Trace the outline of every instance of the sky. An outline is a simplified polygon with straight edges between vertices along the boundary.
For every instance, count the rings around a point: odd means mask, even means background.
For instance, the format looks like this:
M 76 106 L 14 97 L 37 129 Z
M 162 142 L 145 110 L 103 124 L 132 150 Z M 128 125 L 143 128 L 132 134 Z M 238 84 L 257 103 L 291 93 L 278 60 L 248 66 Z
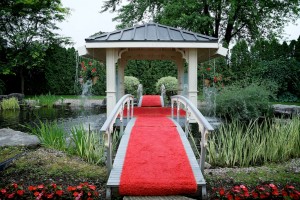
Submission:
M 100 31 L 105 32 L 109 32 L 114 31 L 116 26 L 118 23 L 111 20 L 118 15 L 115 13 L 106 12 L 104 13 L 100 13 L 101 8 L 103 4 L 104 0 L 61 0 L 63 6 L 71 9 L 71 13 L 64 22 L 58 24 L 61 30 L 57 32 L 62 35 L 67 37 L 71 37 L 74 43 L 74 47 L 77 48 L 86 44 L 84 39 L 95 33 Z M 300 34 L 300 19 L 297 19 L 296 25 L 291 23 L 286 26 L 285 30 L 284 41 L 296 39 L 297 40 Z

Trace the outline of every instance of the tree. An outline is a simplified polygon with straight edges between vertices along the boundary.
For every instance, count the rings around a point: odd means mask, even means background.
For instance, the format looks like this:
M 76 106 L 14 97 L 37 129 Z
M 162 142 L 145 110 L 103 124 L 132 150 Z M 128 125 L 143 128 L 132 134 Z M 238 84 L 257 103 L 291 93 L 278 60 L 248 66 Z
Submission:
M 280 34 L 284 25 L 289 21 L 298 19 L 300 12 L 299 0 L 281 1 L 283 0 L 257 0 L 253 1 L 245 0 L 229 0 L 225 1 L 219 0 L 184 0 L 180 1 L 166 0 L 152 0 L 148 1 L 140 0 L 132 0 L 127 4 L 118 9 L 117 8 L 120 4 L 122 0 L 107 0 L 102 7 L 102 12 L 109 10 L 118 12 L 118 16 L 114 20 L 122 22 L 119 27 L 131 26 L 134 24 L 143 21 L 153 20 L 159 23 L 185 29 L 220 38 L 228 44 L 234 38 L 242 38 L 250 40 L 255 39 L 260 36 L 267 36 Z
M 42 68 L 41 64 L 44 60 L 45 52 L 51 43 L 60 44 L 64 42 L 68 42 L 68 38 L 61 38 L 55 33 L 53 31 L 58 29 L 55 23 L 63 20 L 69 11 L 67 8 L 62 7 L 60 0 L 2 0 L 0 3 L 0 27 L 1 39 L 5 45 L 0 46 L 6 50 L 6 58 L 2 60 L 0 71 L 0 74 L 16 74 L 20 76 L 21 82 L 21 92 L 24 93 L 24 75 L 31 70 Z

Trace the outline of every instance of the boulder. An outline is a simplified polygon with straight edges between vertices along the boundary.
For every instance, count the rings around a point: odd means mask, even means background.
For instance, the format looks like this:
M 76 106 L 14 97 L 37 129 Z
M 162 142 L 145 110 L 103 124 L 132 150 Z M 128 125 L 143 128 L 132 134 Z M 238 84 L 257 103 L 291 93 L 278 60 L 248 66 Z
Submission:
M 7 94 L 8 98 L 16 97 L 14 98 L 18 99 L 19 103 L 20 102 L 24 99 L 24 94 L 20 93 L 12 93 L 8 95 Z
M 37 136 L 22 132 L 13 130 L 8 128 L 3 128 L 5 129 L 0 129 L 0 146 L 23 146 L 34 147 L 40 145 L 40 141 Z

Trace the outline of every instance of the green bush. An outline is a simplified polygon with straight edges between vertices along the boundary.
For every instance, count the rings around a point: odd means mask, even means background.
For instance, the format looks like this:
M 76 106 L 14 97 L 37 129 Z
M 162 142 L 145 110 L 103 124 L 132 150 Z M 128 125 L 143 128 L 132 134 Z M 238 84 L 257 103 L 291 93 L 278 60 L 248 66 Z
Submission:
M 168 77 L 163 77 L 158 80 L 156 84 L 156 90 L 159 94 L 161 91 L 161 85 L 164 85 L 165 87 L 166 92 L 170 92 L 173 93 L 177 92 L 178 88 L 178 81 L 175 77 L 167 76 Z
M 218 93 L 216 101 L 217 103 L 217 115 L 224 117 L 228 119 L 232 119 L 233 118 L 238 120 L 247 121 L 258 118 L 258 117 L 270 115 L 272 110 L 269 102 L 269 98 L 273 94 L 265 87 L 256 83 L 252 83 L 246 87 L 240 82 L 224 88 Z
M 124 85 L 125 93 L 128 94 L 136 95 L 138 87 L 138 86 L 140 83 L 140 82 L 136 77 L 130 76 L 125 76 L 124 79 Z
M 7 99 L 3 99 L 1 103 L 0 101 L 0 109 L 5 110 L 13 110 L 20 109 L 20 107 L 18 101 L 15 97 L 14 97 Z

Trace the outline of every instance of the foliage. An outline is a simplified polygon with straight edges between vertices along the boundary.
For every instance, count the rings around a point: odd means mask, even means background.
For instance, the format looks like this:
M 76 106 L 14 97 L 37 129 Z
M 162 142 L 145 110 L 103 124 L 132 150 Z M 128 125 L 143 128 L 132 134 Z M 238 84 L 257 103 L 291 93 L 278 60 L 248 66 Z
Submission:
M 85 182 L 75 186 L 69 186 L 66 188 L 64 188 L 60 185 L 55 184 L 57 183 L 52 183 L 48 185 L 41 184 L 37 185 L 30 185 L 26 190 L 22 185 L 15 183 L 9 185 L 4 188 L 0 188 L 0 198 L 3 199 L 70 199 L 91 199 L 96 198 L 100 195 L 97 191 L 96 186 Z
M 177 68 L 173 62 L 169 61 L 147 61 L 131 60 L 133 61 L 129 61 L 125 71 L 125 75 L 128 76 L 133 76 L 139 79 L 140 82 L 143 86 L 143 93 L 146 94 L 156 94 L 156 84 L 157 80 L 163 77 L 168 76 L 172 76 L 176 77 L 177 75 Z
M 212 199 L 217 200 L 229 200 L 238 199 L 242 200 L 247 199 L 288 199 L 295 200 L 300 198 L 300 192 L 296 190 L 296 188 L 295 187 L 291 185 L 287 185 L 281 190 L 275 185 L 273 183 L 269 183 L 269 184 L 258 185 L 251 191 L 244 185 L 236 185 L 231 188 L 226 190 L 224 187 L 214 188 L 214 195 L 210 198 Z
M 137 93 L 138 86 L 140 83 L 140 82 L 136 77 L 130 76 L 125 76 L 124 78 L 124 82 L 125 94 L 129 94 L 136 95 Z
M 240 166 L 244 167 L 258 165 L 270 162 L 281 162 L 288 159 L 300 156 L 300 149 L 298 148 L 300 144 L 300 124 L 299 117 L 295 117 L 290 120 L 285 121 L 271 120 L 265 120 L 261 122 L 257 120 L 249 122 L 248 124 L 244 124 L 237 120 L 227 124 L 223 124 L 217 131 L 210 136 L 208 147 L 208 162 L 213 165 L 218 166 Z
M 45 76 L 47 85 L 47 89 L 53 94 L 58 94 L 56 95 L 63 94 L 67 95 L 70 94 L 75 94 L 74 88 L 76 69 L 76 60 L 75 58 L 76 52 L 74 48 L 70 48 L 68 49 L 61 47 L 58 45 L 53 44 L 46 52 L 47 57 L 45 59 Z
M 156 90 L 159 94 L 161 90 L 161 86 L 164 85 L 165 87 L 166 92 L 173 92 L 173 93 L 177 92 L 178 88 L 178 81 L 175 77 L 167 76 L 168 77 L 163 77 L 158 80 L 156 84 Z
M 29 127 L 32 133 L 38 137 L 42 145 L 48 148 L 52 148 L 54 149 L 61 150 L 65 151 L 67 149 L 67 145 L 66 138 L 65 130 L 56 123 L 58 122 L 48 122 L 44 123 L 41 121 L 34 127 Z
M 6 90 L 5 85 L 5 84 L 0 78 L 0 95 L 3 95 L 5 92 L 5 88 Z
M 104 68 L 104 64 L 100 62 L 96 63 L 98 62 L 94 60 L 93 61 L 89 61 L 87 65 L 86 64 L 83 60 L 81 63 L 81 69 L 80 74 L 83 79 L 84 83 L 85 82 L 90 79 L 91 79 L 96 76 L 98 76 L 100 75 L 100 71 L 99 68 Z
M 68 9 L 63 7 L 60 0 L 45 0 L 41 1 L 25 0 L 13 1 L 15 0 L 6 0 L 0 2 L 0 9 L 1 16 L 0 23 L 4 25 L 0 28 L 1 38 L 4 42 L 3 48 L 5 48 L 5 57 L 6 63 L 2 65 L 0 74 L 6 74 L 10 73 L 19 75 L 21 80 L 21 92 L 24 93 L 24 75 L 29 72 L 35 69 L 42 69 L 42 63 L 45 57 L 45 51 L 48 47 L 50 43 L 60 44 L 69 41 L 65 38 L 61 38 L 54 31 L 58 29 L 56 22 L 63 21 L 65 17 L 68 13 Z
M 73 141 L 74 145 L 74 149 L 70 149 L 69 151 L 74 152 L 89 163 L 99 164 L 103 164 L 104 163 L 105 153 L 105 149 L 103 139 L 99 141 L 99 133 L 84 130 L 83 126 L 79 126 L 81 127 L 74 127 L 71 131 L 71 140 Z
M 127 4 L 121 6 L 118 10 L 121 1 L 117 0 L 107 0 L 102 7 L 102 12 L 109 10 L 116 11 L 119 15 L 113 20 L 122 22 L 119 27 L 126 27 L 131 26 L 142 21 L 148 21 L 153 20 L 157 22 L 175 27 L 178 27 L 192 31 L 220 38 L 229 44 L 232 38 L 240 38 L 255 39 L 258 37 L 264 37 L 276 34 L 281 33 L 281 29 L 288 22 L 296 19 L 299 15 L 300 10 L 298 1 L 272 1 L 264 0 L 252 2 L 246 0 L 238 1 L 234 0 L 226 1 L 215 0 L 209 1 L 199 1 L 193 0 L 181 1 L 161 0 L 145 1 L 141 0 L 131 1 Z
M 14 97 L 7 99 L 3 99 L 0 103 L 0 111 L 1 109 L 4 110 L 13 110 L 20 109 L 19 103 L 17 99 Z
M 49 93 L 45 95 L 34 96 L 36 97 L 32 98 L 37 102 L 38 102 L 40 106 L 50 107 L 54 106 L 53 105 L 59 98 L 58 96 L 52 95 Z
M 251 83 L 250 85 L 246 85 L 242 82 L 238 82 L 232 85 L 224 87 L 219 93 L 216 100 L 217 104 L 217 115 L 227 118 L 231 118 L 246 121 L 260 117 L 265 116 L 270 114 L 271 108 L 269 102 L 269 98 L 272 94 L 267 88 L 257 83 Z

